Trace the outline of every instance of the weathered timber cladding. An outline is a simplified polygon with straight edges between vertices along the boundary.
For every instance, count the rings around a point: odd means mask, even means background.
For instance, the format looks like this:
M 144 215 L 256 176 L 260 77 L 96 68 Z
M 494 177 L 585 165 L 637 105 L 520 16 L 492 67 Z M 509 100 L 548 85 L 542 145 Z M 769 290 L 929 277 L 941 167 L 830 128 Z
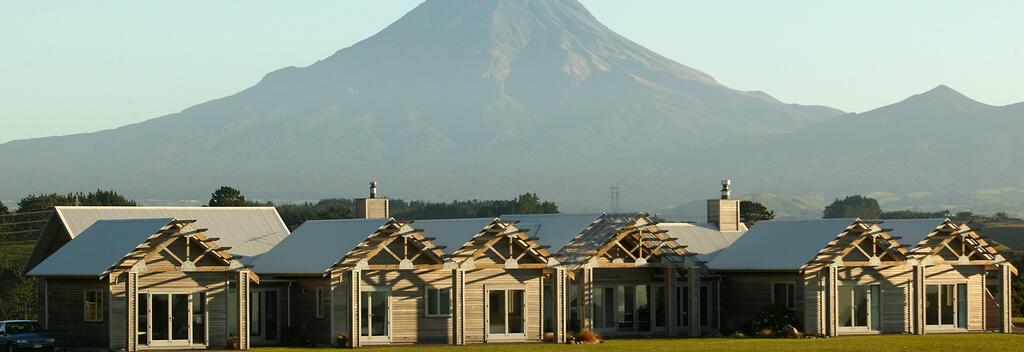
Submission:
M 756 312 L 772 306 L 772 283 L 777 282 L 795 283 L 795 301 L 797 309 L 795 317 L 803 317 L 803 310 L 805 298 L 803 291 L 803 278 L 799 273 L 771 272 L 731 272 L 723 275 L 720 285 L 720 311 L 721 327 L 737 328 L 752 321 L 756 316 Z M 799 327 L 803 322 L 798 322 Z
M 366 270 L 362 271 L 363 287 L 387 287 L 390 291 L 390 320 L 391 343 L 399 344 L 410 343 L 447 343 L 451 340 L 452 332 L 452 322 L 451 317 L 425 317 L 424 289 L 427 285 L 438 288 L 450 288 L 452 283 L 451 270 Z
M 525 331 L 526 341 L 540 341 L 541 337 L 540 327 L 543 311 L 542 305 L 534 304 L 530 302 L 541 302 L 541 287 L 542 269 L 480 269 L 466 271 L 465 306 L 466 310 L 465 323 L 465 338 L 467 343 L 485 343 L 486 332 L 485 317 L 486 313 L 485 302 L 486 298 L 485 285 L 489 287 L 511 286 L 522 286 L 525 290 L 525 299 L 526 305 L 524 314 L 526 318 Z
M 110 308 L 111 303 L 107 281 L 94 278 L 83 279 L 61 278 L 51 278 L 46 280 L 48 288 L 48 303 L 49 329 L 62 347 L 82 347 L 107 348 L 109 343 Z M 103 321 L 99 322 L 85 322 L 84 317 L 84 296 L 86 290 L 98 290 L 105 293 Z
M 839 284 L 878 285 L 881 291 L 881 333 L 909 333 L 907 318 L 911 315 L 910 293 L 913 285 L 913 268 L 909 266 L 895 266 L 882 268 L 868 267 L 840 267 L 837 271 Z
M 300 278 L 291 284 L 289 294 L 291 299 L 290 312 L 282 311 L 281 316 L 283 322 L 289 319 L 286 315 L 290 314 L 290 321 L 286 324 L 291 326 L 291 329 L 296 331 L 316 345 L 329 345 L 334 343 L 334 337 L 330 329 L 331 310 L 330 303 L 330 283 L 328 278 Z M 322 288 L 326 299 L 322 317 L 317 317 L 317 301 L 316 292 L 317 288 Z M 278 297 L 287 299 L 285 289 L 281 289 Z
M 351 284 L 350 276 L 348 272 L 336 272 L 332 277 L 329 284 L 331 291 L 330 317 L 331 321 L 332 337 L 344 335 L 351 335 L 351 329 L 349 324 L 351 315 L 349 308 Z

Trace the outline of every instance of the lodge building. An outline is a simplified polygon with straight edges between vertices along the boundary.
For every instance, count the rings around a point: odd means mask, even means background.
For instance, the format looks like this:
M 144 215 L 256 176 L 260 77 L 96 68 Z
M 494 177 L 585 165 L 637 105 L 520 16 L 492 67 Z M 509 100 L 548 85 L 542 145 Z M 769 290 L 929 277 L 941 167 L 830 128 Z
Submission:
M 739 217 L 739 201 L 730 197 L 729 183 L 724 182 L 721 198 L 709 200 L 706 223 L 658 223 L 643 213 L 507 214 L 494 218 L 415 220 L 391 219 L 387 198 L 378 198 L 373 183 L 370 197 L 356 200 L 356 219 L 307 221 L 290 233 L 273 208 L 141 207 L 56 207 L 25 269 L 39 284 L 40 321 L 65 346 L 118 350 L 247 348 L 262 345 L 346 346 L 566 342 L 574 332 L 589 329 L 608 337 L 698 337 L 748 326 L 762 310 L 784 311 L 800 331 L 828 336 L 973 332 L 1010 332 L 1010 282 L 1017 269 L 967 225 L 944 219 L 897 220 L 827 219 L 801 221 L 763 221 L 748 229 Z

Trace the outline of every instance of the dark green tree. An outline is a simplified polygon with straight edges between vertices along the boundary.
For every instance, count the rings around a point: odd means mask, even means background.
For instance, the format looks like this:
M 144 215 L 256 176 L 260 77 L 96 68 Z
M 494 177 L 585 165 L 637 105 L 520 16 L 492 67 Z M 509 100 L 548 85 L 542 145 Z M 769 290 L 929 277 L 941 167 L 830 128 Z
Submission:
M 745 223 L 748 227 L 754 225 L 757 221 L 774 219 L 774 211 L 770 210 L 762 204 L 754 201 L 742 200 L 740 203 L 740 215 L 741 221 Z
M 849 196 L 842 200 L 837 199 L 825 208 L 823 212 L 823 218 L 850 218 L 873 219 L 879 219 L 881 216 L 881 210 L 877 200 L 859 195 Z
M 3 203 L 4 202 L 0 201 L 0 214 L 4 214 L 8 213 L 9 210 L 8 209 Z
M 136 202 L 125 197 L 112 190 L 102 190 L 98 189 L 94 192 L 86 193 L 76 193 L 60 194 L 54 193 L 50 194 L 30 195 L 23 198 L 19 201 L 18 213 L 49 210 L 56 206 L 69 206 L 73 205 L 94 206 L 138 206 Z
M 335 204 L 321 210 L 316 214 L 316 219 L 347 219 L 352 217 L 351 212 L 349 208 L 342 205 Z
M 241 206 L 247 206 L 248 204 L 245 198 L 238 189 L 227 186 L 222 186 L 211 194 L 211 198 L 208 205 L 212 207 Z

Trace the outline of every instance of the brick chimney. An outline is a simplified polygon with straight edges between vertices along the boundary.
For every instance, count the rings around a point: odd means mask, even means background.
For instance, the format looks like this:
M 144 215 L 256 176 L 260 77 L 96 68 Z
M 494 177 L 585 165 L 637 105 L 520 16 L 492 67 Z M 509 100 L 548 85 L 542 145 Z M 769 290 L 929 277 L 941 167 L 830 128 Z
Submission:
M 355 211 L 354 218 L 385 218 L 389 217 L 389 198 L 377 198 L 377 182 L 370 182 L 370 198 L 360 198 L 355 200 Z
M 740 201 L 736 199 L 731 199 L 731 180 L 726 179 L 721 181 L 722 185 L 721 195 L 720 199 L 709 199 L 707 203 L 707 222 L 715 224 L 721 232 L 740 231 Z

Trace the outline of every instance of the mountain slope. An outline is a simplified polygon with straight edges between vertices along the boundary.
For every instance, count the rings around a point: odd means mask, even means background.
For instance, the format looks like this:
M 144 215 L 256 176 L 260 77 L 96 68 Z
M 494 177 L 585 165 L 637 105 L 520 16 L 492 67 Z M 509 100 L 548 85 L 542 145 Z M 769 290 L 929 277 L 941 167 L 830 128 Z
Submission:
M 995 211 L 1021 209 L 1024 205 L 1019 196 L 1024 188 L 1024 141 L 1016 135 L 1024 129 L 1024 103 L 1001 106 L 991 106 L 974 101 L 944 85 L 894 104 L 859 114 L 851 114 L 805 127 L 791 133 L 759 139 L 736 147 L 716 148 L 686 159 L 688 163 L 707 163 L 715 165 L 717 170 L 741 179 L 738 183 L 757 189 L 764 187 L 775 192 L 805 195 L 813 193 L 827 198 L 858 193 L 876 195 L 887 210 L 905 207 L 934 210 L 950 209 Z
M 380 179 L 407 198 L 449 199 L 455 197 L 506 195 L 508 186 L 518 191 L 548 191 L 570 203 L 587 204 L 594 196 L 577 197 L 582 190 L 607 185 L 608 178 L 575 182 L 578 188 L 564 193 L 561 184 L 587 178 L 639 155 L 684 151 L 748 137 L 786 132 L 842 114 L 835 109 L 784 104 L 762 93 L 736 91 L 718 83 L 708 75 L 647 50 L 607 29 L 575 0 L 535 1 L 503 0 L 434 0 L 425 2 L 377 34 L 308 67 L 289 67 L 267 74 L 258 84 L 234 95 L 193 106 L 181 112 L 111 130 L 85 134 L 14 141 L 0 145 L 0 164 L 17 166 L 0 169 L 0 198 L 15 199 L 26 193 L 113 187 L 138 199 L 204 199 L 211 188 L 221 184 L 239 185 L 253 197 L 269 199 L 308 199 L 330 194 L 360 194 L 366 179 Z

